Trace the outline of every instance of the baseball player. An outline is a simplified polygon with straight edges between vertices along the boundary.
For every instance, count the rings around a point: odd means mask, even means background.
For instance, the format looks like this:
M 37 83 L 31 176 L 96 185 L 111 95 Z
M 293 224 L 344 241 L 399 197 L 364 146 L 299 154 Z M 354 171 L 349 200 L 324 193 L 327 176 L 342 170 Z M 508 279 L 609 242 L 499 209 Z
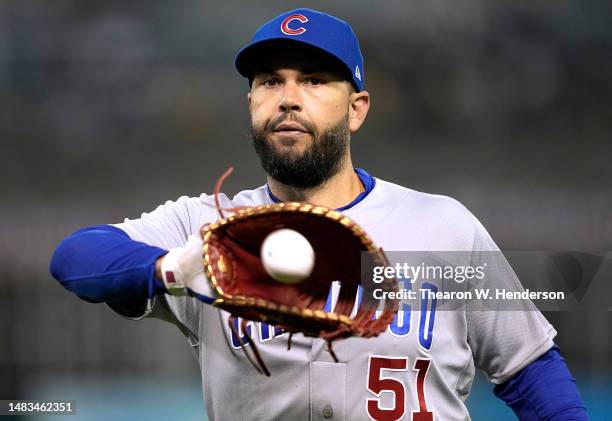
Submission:
M 288 334 L 276 327 L 259 322 L 235 323 L 236 329 L 228 327 L 229 314 L 211 305 L 215 295 L 202 269 L 200 228 L 219 219 L 213 196 L 205 194 L 169 201 L 137 219 L 82 229 L 65 238 L 54 253 L 50 266 L 51 273 L 64 287 L 86 301 L 107 303 L 115 312 L 132 319 L 154 317 L 174 323 L 188 340 L 200 364 L 207 413 L 210 420 L 470 420 L 466 405 L 476 368 L 483 370 L 495 387 L 495 395 L 505 401 L 521 420 L 587 420 L 585 408 L 554 339 L 556 332 L 539 311 L 497 312 L 437 311 L 434 304 L 415 312 L 404 306 L 384 333 L 375 338 L 349 338 L 335 343 L 336 363 L 321 339 L 295 335 L 288 352 Z M 249 80 L 248 105 L 252 121 L 253 145 L 268 176 L 266 185 L 229 197 L 219 194 L 219 208 L 228 209 L 290 201 L 305 202 L 336 209 L 360 225 L 384 250 L 424 250 L 499 251 L 484 227 L 465 207 L 451 198 L 418 192 L 371 176 L 366 170 L 352 167 L 349 137 L 361 127 L 370 109 L 370 95 L 365 91 L 363 59 L 355 33 L 347 22 L 311 9 L 296 9 L 273 18 L 258 29 L 251 42 L 239 52 L 234 63 L 239 73 Z M 259 376 L 240 348 L 243 335 L 253 339 L 273 376 Z M 328 307 L 333 309 L 334 291 Z

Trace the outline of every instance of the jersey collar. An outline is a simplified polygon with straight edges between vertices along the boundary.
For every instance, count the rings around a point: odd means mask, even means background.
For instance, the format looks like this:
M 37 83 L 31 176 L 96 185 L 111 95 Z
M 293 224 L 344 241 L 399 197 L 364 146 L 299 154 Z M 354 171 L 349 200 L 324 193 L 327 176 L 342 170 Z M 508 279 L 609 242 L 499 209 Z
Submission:
M 364 191 L 357 196 L 350 203 L 335 210 L 340 211 L 344 211 L 349 209 L 353 207 L 363 200 L 374 188 L 376 183 L 376 179 L 364 170 L 360 168 L 355 168 L 354 170 L 364 187 Z M 282 201 L 280 199 L 273 195 L 267 183 L 266 186 L 266 190 L 270 199 L 275 203 L 279 203 Z

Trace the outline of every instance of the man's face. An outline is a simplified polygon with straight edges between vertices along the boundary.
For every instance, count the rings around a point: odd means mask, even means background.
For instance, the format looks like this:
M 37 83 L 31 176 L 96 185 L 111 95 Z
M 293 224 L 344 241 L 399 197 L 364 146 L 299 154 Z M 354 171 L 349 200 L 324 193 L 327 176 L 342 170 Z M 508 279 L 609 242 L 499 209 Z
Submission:
M 325 55 L 307 48 L 294 47 L 276 50 L 261 61 L 255 70 L 249 100 L 252 123 L 253 144 L 267 173 L 284 184 L 295 187 L 308 188 L 318 186 L 338 171 L 347 153 L 351 129 L 350 124 L 350 112 L 353 89 L 344 76 L 340 67 Z

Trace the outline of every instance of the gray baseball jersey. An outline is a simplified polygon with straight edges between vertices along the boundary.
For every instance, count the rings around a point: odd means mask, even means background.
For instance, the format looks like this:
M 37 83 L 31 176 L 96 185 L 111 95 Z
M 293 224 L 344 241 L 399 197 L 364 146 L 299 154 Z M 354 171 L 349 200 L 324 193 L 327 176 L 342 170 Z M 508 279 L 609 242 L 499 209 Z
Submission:
M 148 301 L 143 317 L 155 317 L 175 323 L 191 343 L 200 364 L 206 408 L 211 420 L 435 420 L 470 420 L 465 402 L 469 394 L 476 368 L 482 369 L 493 383 L 502 383 L 551 348 L 556 332 L 539 311 L 438 311 L 434 309 L 414 311 L 404 308 L 384 334 L 376 338 L 352 338 L 335 342 L 334 349 L 341 362 L 333 362 L 322 340 L 294 335 L 291 350 L 287 351 L 287 334 L 265 324 L 250 322 L 248 328 L 272 374 L 270 378 L 258 374 L 248 361 L 228 326 L 228 314 L 193 298 L 164 295 Z M 419 251 L 438 250 L 481 251 L 498 250 L 488 233 L 471 213 L 454 199 L 419 192 L 377 179 L 374 189 L 361 201 L 343 212 L 368 232 L 378 246 L 386 250 Z M 198 233 L 201 226 L 218 218 L 211 195 L 191 198 L 183 197 L 174 202 L 169 201 L 152 212 L 116 225 L 135 240 L 167 249 L 184 245 L 190 234 Z M 266 186 L 241 192 L 231 200 L 222 194 L 222 207 L 249 206 L 271 203 Z M 115 306 L 116 311 L 126 316 L 135 315 Z

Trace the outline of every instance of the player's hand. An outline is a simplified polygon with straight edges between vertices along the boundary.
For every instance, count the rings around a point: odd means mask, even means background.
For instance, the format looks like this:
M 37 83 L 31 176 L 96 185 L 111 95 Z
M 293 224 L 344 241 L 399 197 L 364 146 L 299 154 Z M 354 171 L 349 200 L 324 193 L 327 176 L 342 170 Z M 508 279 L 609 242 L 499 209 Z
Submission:
M 210 303 L 215 300 L 216 294 L 210 284 L 203 271 L 202 254 L 203 242 L 199 235 L 191 235 L 188 240 L 185 246 L 171 249 L 164 257 L 161 262 L 161 277 L 168 292 L 173 295 L 191 295 L 203 301 Z

